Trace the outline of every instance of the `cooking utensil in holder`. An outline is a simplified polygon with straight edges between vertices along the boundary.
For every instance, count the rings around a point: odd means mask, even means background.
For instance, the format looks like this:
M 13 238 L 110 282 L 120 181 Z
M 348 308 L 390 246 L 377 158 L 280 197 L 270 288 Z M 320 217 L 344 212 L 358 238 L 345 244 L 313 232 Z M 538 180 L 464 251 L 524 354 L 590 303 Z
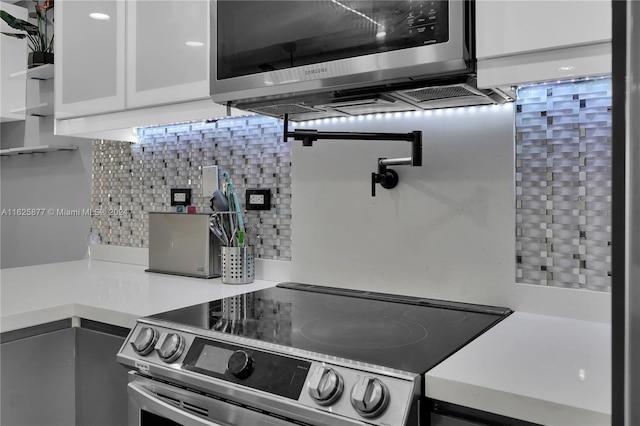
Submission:
M 221 249 L 222 266 L 221 277 L 222 282 L 228 284 L 247 284 L 254 282 L 255 272 L 254 251 L 252 246 L 236 247 L 231 247 L 223 246 Z

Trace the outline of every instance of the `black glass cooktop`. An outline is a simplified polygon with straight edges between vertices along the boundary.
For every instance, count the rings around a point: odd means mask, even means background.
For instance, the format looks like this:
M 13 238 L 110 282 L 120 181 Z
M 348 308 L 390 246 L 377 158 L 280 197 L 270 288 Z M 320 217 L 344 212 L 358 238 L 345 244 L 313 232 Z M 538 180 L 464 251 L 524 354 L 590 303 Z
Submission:
M 316 286 L 294 283 L 282 283 L 276 287 L 205 303 L 156 315 L 148 318 L 236 335 L 258 340 L 416 373 L 424 373 L 509 314 L 510 309 L 493 307 Z

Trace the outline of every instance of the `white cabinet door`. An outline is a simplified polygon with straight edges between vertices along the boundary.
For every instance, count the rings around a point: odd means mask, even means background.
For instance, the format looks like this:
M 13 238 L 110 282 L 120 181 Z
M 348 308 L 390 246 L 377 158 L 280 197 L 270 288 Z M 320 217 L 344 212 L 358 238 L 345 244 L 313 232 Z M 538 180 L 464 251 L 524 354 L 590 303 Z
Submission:
M 67 0 L 58 2 L 54 8 L 55 18 L 55 48 L 56 56 L 55 63 L 56 119 L 96 114 L 125 109 L 125 0 Z
M 19 73 L 26 71 L 27 65 L 27 41 L 18 39 L 4 35 L 0 35 L 0 54 L 1 58 L 0 77 L 1 96 L 0 103 L 0 122 L 23 120 L 25 119 L 24 111 L 20 112 L 14 112 L 25 108 L 26 85 L 26 78 L 24 73 Z M 26 8 L 21 7 L 10 4 L 4 2 L 0 2 L 0 9 L 20 19 L 27 20 L 28 13 Z M 0 29 L 2 32 L 15 33 L 22 33 L 12 28 L 2 20 L 0 20 Z
M 476 0 L 476 50 L 479 87 L 494 87 L 518 85 L 524 83 L 607 74 L 611 72 L 611 0 L 576 1 L 572 0 L 519 0 L 515 1 L 493 0 Z
M 127 0 L 127 93 L 126 104 L 127 108 L 143 107 L 209 98 L 209 0 Z
M 601 0 L 580 1 L 568 0 L 519 0 L 515 1 L 493 0 L 476 0 L 476 55 L 478 59 L 497 57 L 516 54 L 603 42 L 611 40 L 611 1 Z

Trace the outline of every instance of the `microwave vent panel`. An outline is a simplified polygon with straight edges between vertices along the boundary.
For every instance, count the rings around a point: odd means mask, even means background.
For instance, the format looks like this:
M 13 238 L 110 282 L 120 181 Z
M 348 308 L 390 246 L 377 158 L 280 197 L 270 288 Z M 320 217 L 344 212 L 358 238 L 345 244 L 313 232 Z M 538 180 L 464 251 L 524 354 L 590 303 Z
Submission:
M 322 111 L 305 113 L 289 115 L 289 120 L 295 122 L 302 121 L 315 120 L 327 118 L 333 118 L 346 117 L 349 115 L 341 113 L 338 111 L 327 110 L 329 111 Z
M 292 115 L 308 113 L 314 113 L 325 112 L 325 111 L 304 105 L 300 104 L 280 104 L 264 106 L 254 107 L 250 108 L 251 111 L 260 114 L 277 117 L 283 116 L 285 113 Z
M 453 86 L 432 87 L 406 91 L 401 93 L 416 102 L 428 102 L 455 98 L 480 96 L 479 92 L 471 90 L 469 86 L 463 85 L 451 85 Z
M 370 99 L 363 99 L 355 101 L 335 103 L 318 106 L 321 108 L 329 108 L 346 114 L 355 115 L 405 111 L 414 109 L 411 105 L 396 99 L 391 99 L 374 98 Z
M 428 87 L 397 92 L 398 96 L 418 106 L 423 109 L 428 109 L 454 107 L 460 107 L 476 105 L 488 105 L 492 104 L 503 103 L 506 99 L 495 99 L 470 85 L 465 83 L 452 85 Z

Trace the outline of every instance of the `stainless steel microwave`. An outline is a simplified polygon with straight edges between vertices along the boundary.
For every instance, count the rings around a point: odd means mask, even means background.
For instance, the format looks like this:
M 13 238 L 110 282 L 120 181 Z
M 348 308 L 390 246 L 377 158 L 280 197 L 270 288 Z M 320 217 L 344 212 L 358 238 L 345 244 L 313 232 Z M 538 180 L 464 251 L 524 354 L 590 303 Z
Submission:
M 211 97 L 216 102 L 274 116 L 289 113 L 294 120 L 315 113 L 315 118 L 330 108 L 329 115 L 369 112 L 371 108 L 401 110 L 411 103 L 415 107 L 434 107 L 431 101 L 486 94 L 473 87 L 475 69 L 473 36 L 474 2 L 465 0 L 447 0 L 433 1 L 411 0 L 212 0 L 211 59 Z M 425 89 L 437 87 L 436 93 Z M 485 103 L 498 103 L 491 98 Z M 460 88 L 471 89 L 470 94 Z

